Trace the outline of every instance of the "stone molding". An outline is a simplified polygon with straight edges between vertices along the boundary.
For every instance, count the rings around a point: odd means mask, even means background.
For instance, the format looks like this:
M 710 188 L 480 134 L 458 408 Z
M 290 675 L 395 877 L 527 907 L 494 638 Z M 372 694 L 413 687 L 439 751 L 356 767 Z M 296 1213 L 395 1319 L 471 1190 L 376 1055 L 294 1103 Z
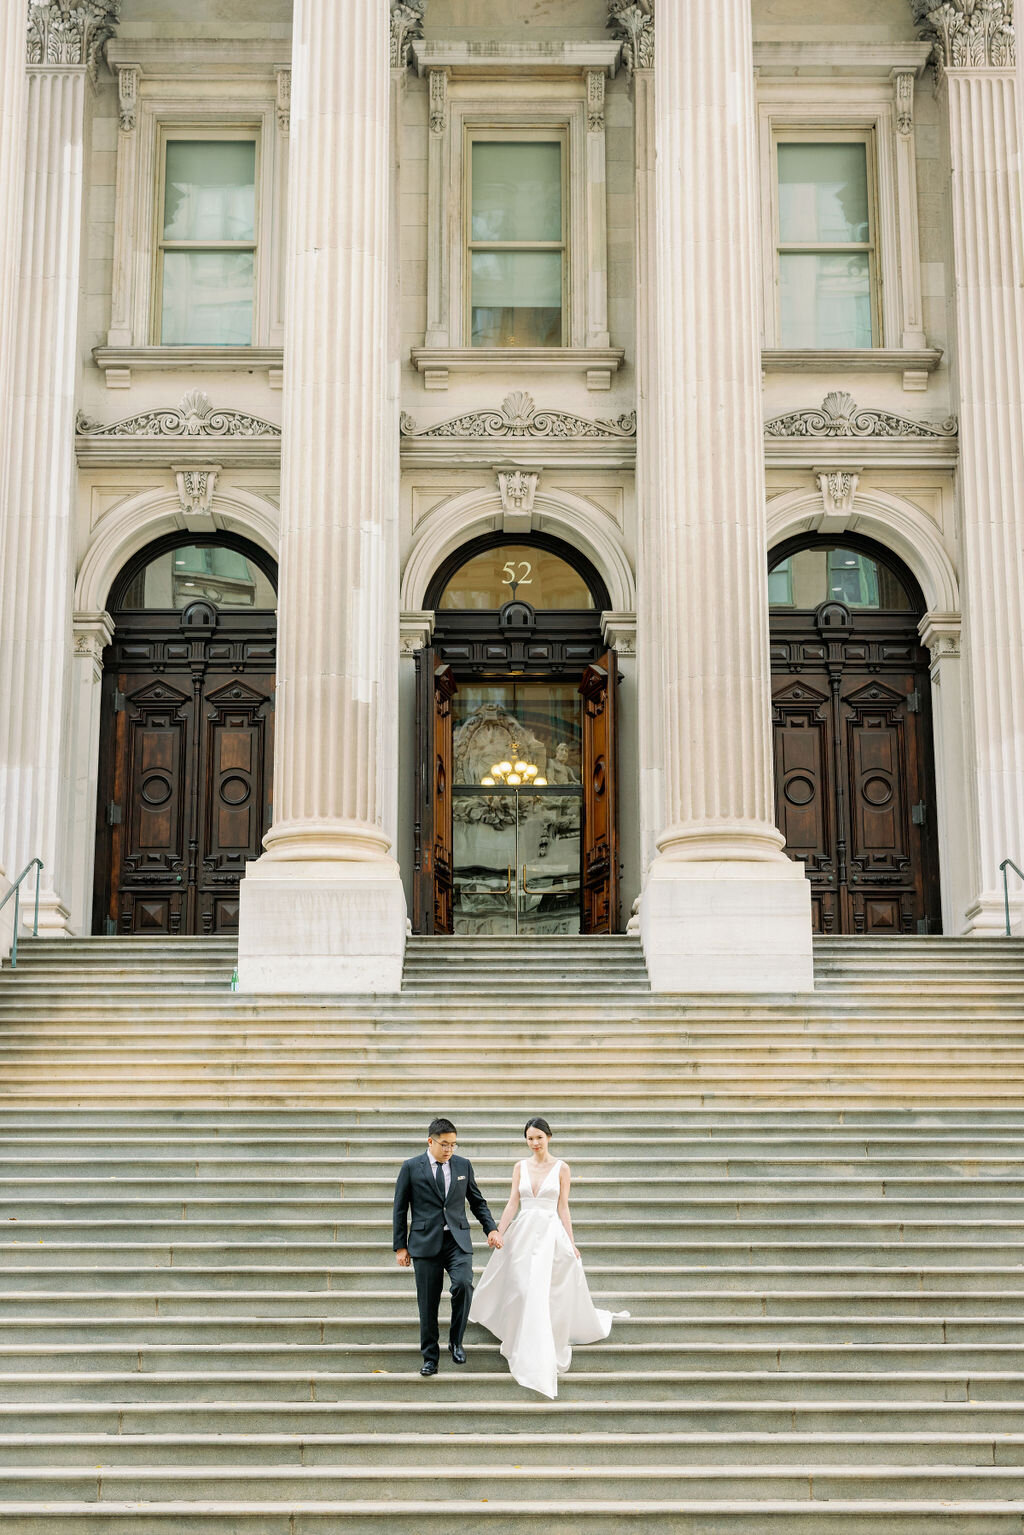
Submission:
M 79 411 L 75 428 L 79 436 L 94 438 L 223 437 L 235 438 L 280 437 L 281 428 L 254 415 L 229 409 L 215 409 L 206 394 L 194 389 L 186 394 L 178 407 L 153 409 L 108 425 L 96 422 Z
M 587 70 L 585 75 L 587 94 L 587 125 L 589 133 L 603 133 L 605 128 L 605 70 Z
M 858 407 L 851 394 L 840 391 L 831 391 L 817 408 L 795 410 L 765 421 L 765 438 L 816 437 L 863 437 L 946 439 L 957 436 L 958 426 L 955 418 L 948 418 L 938 426 L 918 422 L 882 409 Z
M 944 70 L 993 68 L 1010 70 L 1015 64 L 1014 0 L 948 0 L 936 7 L 928 0 L 914 0 L 915 21 L 923 39 L 933 43 L 933 58 L 937 67 Z
M 960 613 L 929 611 L 922 618 L 919 625 L 919 632 L 922 643 L 929 651 L 933 666 L 942 660 L 959 658 L 961 654 L 961 636 L 962 622 Z
M 38 0 L 29 0 L 27 20 L 27 61 L 29 65 L 84 66 L 95 81 L 108 41 L 114 36 L 120 17 L 120 0 Z
M 915 72 L 894 69 L 893 73 L 896 119 L 896 126 L 898 134 L 904 137 L 912 135 L 914 124 L 914 102 Z
M 133 133 L 137 127 L 138 98 L 141 69 L 137 64 L 119 64 L 114 67 L 117 78 L 120 130 L 126 134 Z
M 276 71 L 276 114 L 279 132 L 284 136 L 288 136 L 290 132 L 291 92 L 291 65 L 279 67 Z
M 448 438 L 545 438 L 568 439 L 593 438 L 611 439 L 636 438 L 636 411 L 622 414 L 615 419 L 587 419 L 569 412 L 549 409 L 539 411 L 531 396 L 522 390 L 507 395 L 499 408 L 466 413 L 419 431 L 412 416 L 403 412 L 401 418 L 401 435 L 405 438 L 427 439 Z
M 410 62 L 412 41 L 422 37 L 427 0 L 393 0 L 390 9 L 390 63 L 392 68 L 406 68 Z
M 601 618 L 602 637 L 607 645 L 614 650 L 619 657 L 634 658 L 637 653 L 637 617 L 635 612 L 609 610 L 602 613 Z
M 444 69 L 431 69 L 429 73 L 429 96 L 430 100 L 429 119 L 430 133 L 435 136 L 444 135 L 448 126 L 448 72 Z
M 73 614 L 73 658 L 92 662 L 98 678 L 102 663 L 103 650 L 111 643 L 114 631 L 113 619 L 105 610 L 84 612 L 76 610 Z
M 402 659 L 413 659 L 417 651 L 431 643 L 435 622 L 435 613 L 431 610 L 400 611 L 400 629 L 399 654 Z
M 638 69 L 645 70 L 654 68 L 655 50 L 654 0 L 609 0 L 609 19 L 607 25 L 612 28 L 616 37 L 622 41 L 622 55 L 627 71 L 631 74 Z

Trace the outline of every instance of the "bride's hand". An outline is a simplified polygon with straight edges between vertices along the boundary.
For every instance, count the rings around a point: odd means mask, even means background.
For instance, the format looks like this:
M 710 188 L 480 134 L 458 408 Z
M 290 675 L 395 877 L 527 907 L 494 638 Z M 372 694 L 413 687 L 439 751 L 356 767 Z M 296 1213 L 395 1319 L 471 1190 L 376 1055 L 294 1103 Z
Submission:
M 577 1260 L 581 1259 L 581 1254 L 578 1248 L 574 1243 L 573 1248 L 574 1256 Z
M 496 1231 L 492 1231 L 487 1238 L 488 1246 L 493 1249 L 500 1249 L 503 1245 L 503 1237 Z

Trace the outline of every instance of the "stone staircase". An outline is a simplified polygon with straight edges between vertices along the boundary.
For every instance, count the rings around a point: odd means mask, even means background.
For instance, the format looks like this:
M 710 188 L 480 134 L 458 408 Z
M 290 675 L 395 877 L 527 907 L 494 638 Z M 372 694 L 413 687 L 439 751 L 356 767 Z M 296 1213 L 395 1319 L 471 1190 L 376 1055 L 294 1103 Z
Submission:
M 412 940 L 401 997 L 260 999 L 228 991 L 234 952 L 221 941 L 96 940 L 23 945 L 17 971 L 0 974 L 0 1253 L 0 1532 L 4 1535 L 357 1535 L 684 1532 L 688 1535 L 981 1535 L 1024 1530 L 1024 942 L 821 940 L 813 997 L 653 997 L 632 939 Z M 575 1229 L 598 1302 L 632 1313 L 604 1344 L 581 1350 L 555 1404 L 517 1388 L 488 1335 L 470 1330 L 468 1366 L 419 1379 L 413 1280 L 389 1256 L 393 1173 L 436 1111 L 451 1112 L 496 1215 L 502 1207 L 527 1114 L 546 1113 L 573 1168 Z

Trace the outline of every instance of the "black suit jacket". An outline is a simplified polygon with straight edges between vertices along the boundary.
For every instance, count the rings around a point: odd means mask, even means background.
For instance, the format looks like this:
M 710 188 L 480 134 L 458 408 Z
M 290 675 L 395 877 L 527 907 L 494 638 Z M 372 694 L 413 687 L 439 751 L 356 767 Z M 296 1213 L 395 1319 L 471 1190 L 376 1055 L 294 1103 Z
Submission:
M 447 1196 L 443 1203 L 435 1181 L 427 1153 L 423 1152 L 402 1164 L 396 1183 L 393 1218 L 393 1245 L 395 1251 L 407 1248 L 413 1258 L 436 1257 L 442 1252 L 445 1224 L 459 1246 L 466 1252 L 472 1252 L 472 1240 L 466 1210 L 467 1203 L 487 1235 L 498 1227 L 476 1183 L 471 1162 L 454 1154 L 450 1160 L 451 1180 Z

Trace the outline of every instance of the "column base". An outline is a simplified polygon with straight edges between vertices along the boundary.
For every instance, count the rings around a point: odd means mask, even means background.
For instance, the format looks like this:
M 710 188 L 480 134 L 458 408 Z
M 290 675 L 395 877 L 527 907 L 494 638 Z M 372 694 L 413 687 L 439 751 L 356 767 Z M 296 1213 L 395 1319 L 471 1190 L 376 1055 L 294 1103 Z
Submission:
M 397 866 L 390 858 L 363 862 L 282 860 L 265 857 L 250 865 L 240 887 L 238 976 L 241 992 L 309 994 L 376 994 L 400 992 L 407 926 L 405 897 Z
M 1006 910 L 1002 891 L 997 894 L 983 893 L 965 914 L 965 936 L 986 938 L 1006 936 Z M 1011 890 L 1009 899 L 1011 936 L 1024 937 L 1024 896 Z
M 56 894 L 43 889 L 40 893 L 38 936 L 42 938 L 67 938 L 74 936 L 68 908 Z M 22 885 L 20 913 L 22 928 L 19 938 L 31 935 L 34 919 L 34 885 L 31 878 Z
M 652 991 L 673 993 L 804 992 L 814 990 L 810 888 L 800 865 L 782 856 L 772 861 L 746 862 L 728 860 L 709 862 L 659 859 L 652 864 L 641 901 L 640 930 Z

